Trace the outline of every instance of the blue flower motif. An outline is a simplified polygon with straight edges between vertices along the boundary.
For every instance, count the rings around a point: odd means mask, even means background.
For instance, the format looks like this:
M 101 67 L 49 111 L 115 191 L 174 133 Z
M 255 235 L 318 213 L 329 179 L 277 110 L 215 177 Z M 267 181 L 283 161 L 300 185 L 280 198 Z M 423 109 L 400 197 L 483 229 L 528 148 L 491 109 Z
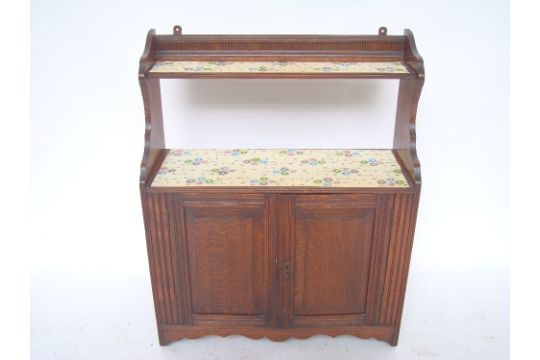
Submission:
M 262 185 L 260 186 L 268 185 L 269 182 L 274 182 L 272 181 L 268 181 L 270 180 L 266 177 L 260 177 L 262 178 L 255 179 L 251 179 L 250 181 L 251 185 Z
M 290 172 L 295 172 L 295 170 L 291 170 L 285 167 L 280 167 L 282 168 L 273 168 L 272 171 L 273 174 L 288 175 L 289 175 Z

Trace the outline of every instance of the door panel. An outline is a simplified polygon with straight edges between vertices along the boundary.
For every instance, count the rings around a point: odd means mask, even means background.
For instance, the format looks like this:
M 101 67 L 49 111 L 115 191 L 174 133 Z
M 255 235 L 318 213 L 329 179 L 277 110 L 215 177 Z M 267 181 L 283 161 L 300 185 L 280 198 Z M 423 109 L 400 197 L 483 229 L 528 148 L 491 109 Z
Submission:
M 368 323 L 371 291 L 371 278 L 377 270 L 372 256 L 377 256 L 377 234 L 380 234 L 377 221 L 377 210 L 380 204 L 377 195 L 335 195 L 323 196 L 300 195 L 293 197 L 291 237 L 291 265 L 292 273 L 290 279 L 290 313 L 289 326 L 326 325 L 330 324 L 341 325 L 360 325 Z
M 184 201 L 187 256 L 191 300 L 191 308 L 193 323 L 205 323 L 214 322 L 223 324 L 227 323 L 261 325 L 265 325 L 268 305 L 268 243 L 267 204 L 263 197 L 256 201 L 252 200 L 232 199 L 223 200 L 201 199 Z
M 303 210 L 297 211 L 297 217 L 295 233 L 295 271 L 294 302 L 293 307 L 296 315 L 314 315 L 357 314 L 365 312 L 365 303 L 367 288 L 367 283 L 374 213 L 374 209 L 360 209 L 362 210 L 315 211 Z

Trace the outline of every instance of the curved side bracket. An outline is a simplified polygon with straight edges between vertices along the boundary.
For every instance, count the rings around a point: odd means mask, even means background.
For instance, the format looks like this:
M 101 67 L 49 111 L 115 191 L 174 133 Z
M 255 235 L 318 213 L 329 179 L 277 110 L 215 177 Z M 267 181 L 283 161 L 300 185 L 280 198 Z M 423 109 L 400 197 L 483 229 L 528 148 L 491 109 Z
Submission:
M 149 70 L 155 59 L 153 55 L 154 39 L 156 36 L 156 32 L 154 28 L 148 31 L 145 44 L 145 47 L 142 54 L 140 58 L 139 67 L 139 78 L 144 77 L 144 74 Z
M 418 78 L 423 80 L 425 76 L 424 64 L 423 59 L 419 53 L 417 49 L 414 36 L 411 30 L 405 28 L 404 33 L 405 42 L 404 45 L 404 61 L 415 70 Z
M 407 29 L 404 32 L 404 48 L 403 59 L 416 73 L 415 79 L 400 79 L 394 138 L 394 149 L 402 161 L 410 176 L 418 187 L 421 183 L 421 178 L 420 163 L 417 156 L 416 145 L 416 116 L 418 104 L 424 82 L 425 76 L 423 60 L 416 48 L 414 37 L 411 31 Z
M 156 34 L 154 28 L 147 33 L 146 44 L 143 53 L 140 59 L 139 72 L 139 83 L 141 90 L 144 105 L 145 121 L 144 150 L 140 170 L 140 183 L 143 187 L 148 178 L 151 171 L 156 164 L 159 157 L 165 148 L 162 113 L 161 106 L 161 96 L 160 92 L 159 79 L 151 79 L 146 76 L 147 72 L 151 67 L 155 61 L 153 53 L 154 41 Z

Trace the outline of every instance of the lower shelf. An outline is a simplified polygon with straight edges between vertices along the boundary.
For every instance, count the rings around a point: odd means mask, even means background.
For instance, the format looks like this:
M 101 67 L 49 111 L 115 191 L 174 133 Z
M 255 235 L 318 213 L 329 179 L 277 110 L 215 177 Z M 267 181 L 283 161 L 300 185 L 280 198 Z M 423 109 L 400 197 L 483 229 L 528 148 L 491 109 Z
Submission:
M 389 149 L 379 150 L 347 149 L 170 149 L 167 153 L 152 183 L 151 187 L 210 187 L 214 186 L 247 187 L 323 187 L 358 188 L 409 188 L 410 186 L 393 151 Z

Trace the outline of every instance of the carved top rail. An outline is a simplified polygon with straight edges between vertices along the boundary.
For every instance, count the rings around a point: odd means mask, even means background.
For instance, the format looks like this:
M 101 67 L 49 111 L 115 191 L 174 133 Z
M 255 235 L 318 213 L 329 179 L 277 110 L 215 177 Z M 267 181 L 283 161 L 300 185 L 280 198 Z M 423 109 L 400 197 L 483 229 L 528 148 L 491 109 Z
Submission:
M 158 78 L 389 78 L 394 79 L 422 77 L 423 69 L 418 67 L 419 56 L 409 37 L 404 35 L 387 35 L 387 29 L 381 26 L 378 35 L 183 35 L 179 25 L 173 28 L 173 35 L 157 35 L 153 29 L 148 34 L 145 54 L 141 59 L 140 76 Z

